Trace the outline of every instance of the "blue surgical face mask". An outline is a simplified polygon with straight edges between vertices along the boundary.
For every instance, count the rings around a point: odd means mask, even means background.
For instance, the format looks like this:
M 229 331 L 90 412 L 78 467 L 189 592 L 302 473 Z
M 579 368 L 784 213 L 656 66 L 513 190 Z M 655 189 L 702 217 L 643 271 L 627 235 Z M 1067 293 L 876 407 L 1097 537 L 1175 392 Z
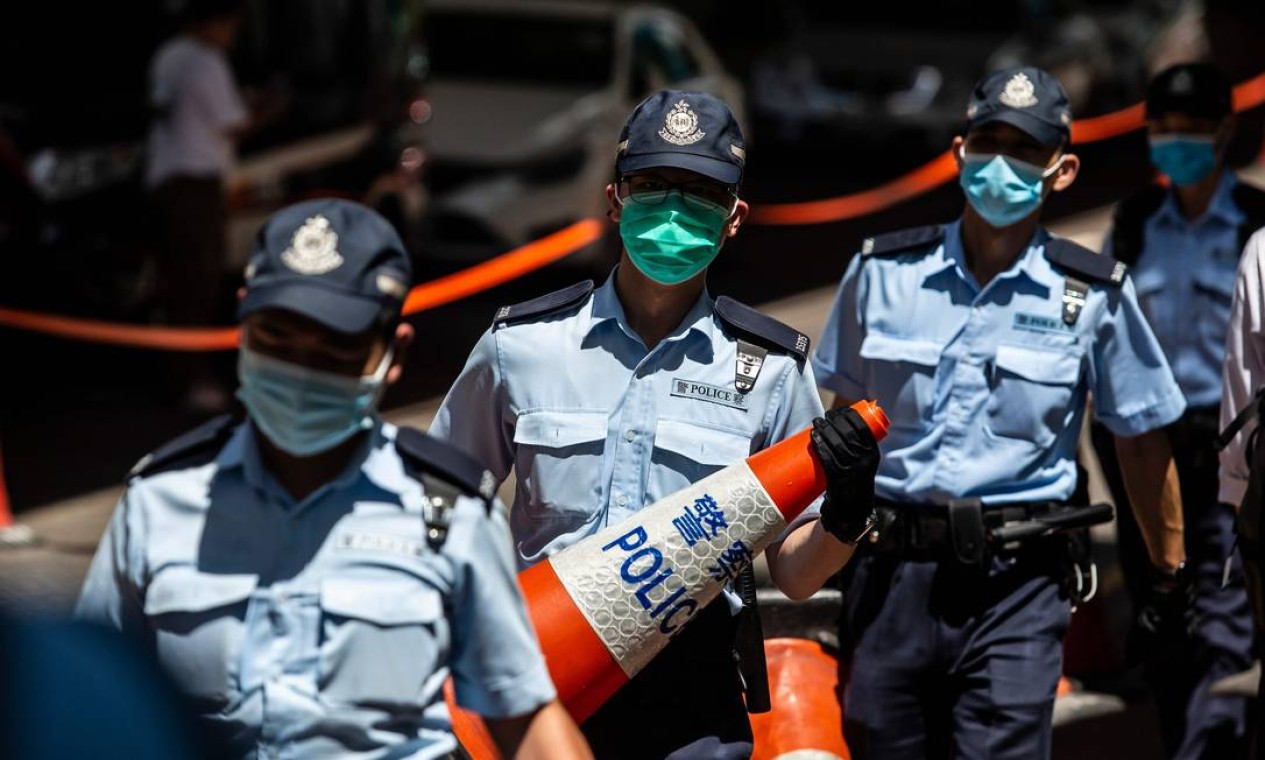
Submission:
M 1155 135 L 1149 138 L 1151 162 L 1178 186 L 1196 184 L 1209 176 L 1216 168 L 1215 136 L 1209 135 L 1180 134 Z
M 1033 213 L 1043 203 L 1043 181 L 1057 171 L 1063 162 L 1063 157 L 1053 166 L 1047 169 L 1000 154 L 978 154 L 961 152 L 962 164 L 960 183 L 968 201 L 978 214 L 992 227 L 1001 228 L 1011 226 Z
M 251 350 L 243 343 L 239 353 L 238 373 L 240 385 L 237 395 L 260 431 L 279 448 L 294 456 L 309 456 L 335 447 L 355 434 L 372 426 L 385 385 L 385 378 L 393 354 L 389 350 L 372 376 L 354 377 L 317 370 L 265 356 Z

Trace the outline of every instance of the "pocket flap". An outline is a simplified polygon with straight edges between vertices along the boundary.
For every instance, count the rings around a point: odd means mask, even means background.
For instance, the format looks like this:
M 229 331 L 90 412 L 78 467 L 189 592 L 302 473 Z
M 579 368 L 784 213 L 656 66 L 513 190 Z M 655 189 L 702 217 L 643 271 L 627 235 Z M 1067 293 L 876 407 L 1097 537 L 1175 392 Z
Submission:
M 700 464 L 727 466 L 744 459 L 750 455 L 750 437 L 744 434 L 703 427 L 683 421 L 662 418 L 656 425 L 655 447 L 678 454 Z
M 519 444 L 557 448 L 604 440 L 607 434 L 608 418 L 605 412 L 561 411 L 534 411 L 520 414 L 517 420 L 513 440 Z
M 872 332 L 866 335 L 861 345 L 859 352 L 862 358 L 896 362 L 909 362 L 923 366 L 934 368 L 938 365 L 942 351 L 942 346 L 934 342 L 905 339 Z
M 1227 272 L 1215 271 L 1198 271 L 1194 277 L 1195 288 L 1229 300 L 1232 298 L 1235 284 L 1235 274 L 1232 270 Z
M 248 599 L 258 585 L 257 575 L 204 573 L 191 566 L 172 566 L 163 569 L 155 575 L 147 588 L 143 607 L 146 615 L 158 615 L 175 612 L 200 612 L 241 602 Z
M 422 584 L 416 579 L 406 577 L 392 578 L 375 577 L 371 580 L 351 577 L 327 578 L 321 585 L 321 606 L 323 610 L 345 617 L 367 621 L 382 626 L 391 626 L 434 622 L 442 616 L 442 602 L 437 591 Z
M 997 349 L 995 361 L 997 368 L 1034 382 L 1055 385 L 1072 385 L 1078 380 L 1080 373 L 1080 360 L 1077 355 L 1069 352 L 1008 344 L 1000 344 Z

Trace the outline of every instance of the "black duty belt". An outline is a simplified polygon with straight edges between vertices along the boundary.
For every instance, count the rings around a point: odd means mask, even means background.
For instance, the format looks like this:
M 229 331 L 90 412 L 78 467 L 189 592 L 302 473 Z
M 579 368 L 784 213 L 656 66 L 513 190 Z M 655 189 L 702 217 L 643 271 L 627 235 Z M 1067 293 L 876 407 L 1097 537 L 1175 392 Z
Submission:
M 1076 530 L 1113 519 L 1113 511 L 1109 505 L 1074 506 L 1052 501 L 985 505 L 977 498 L 955 500 L 946 505 L 905 504 L 879 500 L 877 504 L 878 523 L 870 535 L 871 549 L 875 551 L 942 557 L 948 554 L 967 564 L 982 562 L 989 549 L 997 551 L 1015 549 L 1024 542 L 1048 537 L 1056 533 Z

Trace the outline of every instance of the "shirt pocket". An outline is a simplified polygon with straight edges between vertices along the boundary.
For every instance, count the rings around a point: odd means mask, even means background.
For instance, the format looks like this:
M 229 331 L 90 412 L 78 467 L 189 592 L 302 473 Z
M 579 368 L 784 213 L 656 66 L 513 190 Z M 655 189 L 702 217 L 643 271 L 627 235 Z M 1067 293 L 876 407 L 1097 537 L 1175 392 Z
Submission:
M 371 571 L 373 575 L 326 578 L 320 588 L 321 626 L 319 688 L 323 697 L 343 704 L 421 706 L 424 685 L 446 661 L 447 637 L 441 594 L 419 577 L 384 569 Z
M 1080 354 L 1056 348 L 1039 348 L 1001 343 L 997 349 L 991 381 L 993 388 L 987 407 L 988 429 L 997 436 L 1027 441 L 1041 448 L 1050 446 L 1066 423 L 1073 395 L 1081 374 Z
M 143 609 L 153 633 L 157 654 L 164 667 L 181 689 L 196 699 L 223 706 L 239 691 L 240 661 L 245 633 L 244 623 L 249 600 L 258 583 L 256 575 L 231 575 L 204 573 L 189 565 L 172 565 L 159 570 L 151 580 L 146 591 Z
M 518 416 L 513 437 L 515 448 L 515 465 L 520 483 L 527 493 L 525 500 L 520 497 L 518 504 L 525 505 L 531 516 L 539 520 L 555 519 L 570 522 L 584 522 L 597 511 L 599 504 L 599 483 L 609 416 L 604 412 L 561 410 L 536 410 L 522 413 Z
M 937 342 L 907 339 L 871 332 L 864 338 L 859 351 L 862 358 L 867 360 L 867 386 L 887 412 L 894 428 L 923 431 L 929 427 L 932 417 L 935 392 L 935 373 L 944 347 Z
M 684 420 L 660 419 L 656 425 L 652 463 L 664 469 L 668 483 L 664 484 L 664 493 L 672 493 L 704 478 L 723 468 L 741 461 L 750 455 L 751 437 L 748 433 L 700 426 Z

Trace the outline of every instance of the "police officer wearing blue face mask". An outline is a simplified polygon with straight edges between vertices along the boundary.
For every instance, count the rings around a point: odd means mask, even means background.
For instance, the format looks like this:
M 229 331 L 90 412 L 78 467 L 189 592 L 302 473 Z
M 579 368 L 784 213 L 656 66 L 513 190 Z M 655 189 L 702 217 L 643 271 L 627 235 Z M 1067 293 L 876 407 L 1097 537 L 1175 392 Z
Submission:
M 611 219 L 618 223 L 624 249 L 619 265 L 601 288 L 587 282 L 499 311 L 440 408 L 430 432 L 485 463 L 499 482 L 514 471 L 517 486 L 510 520 L 520 565 L 527 567 L 711 474 L 809 426 L 823 411 L 807 360 L 808 337 L 729 298 L 712 299 L 705 286 L 706 270 L 726 239 L 737 234 L 749 208 L 737 195 L 746 155 L 737 122 L 725 104 L 704 92 L 661 91 L 637 105 L 618 140 L 615 168 L 620 179 L 606 188 Z M 746 758 L 752 753 L 752 737 L 733 649 L 741 598 L 732 590 L 696 615 L 660 655 L 581 727 L 599 758 Z M 839 451 L 840 471 L 826 465 L 833 495 L 798 519 L 768 552 L 771 577 L 792 599 L 810 596 L 843 564 L 870 524 L 876 451 Z M 741 652 L 749 686 L 763 677 L 762 644 L 756 636 L 753 649 Z
M 201 720 L 237 757 L 451 757 L 456 748 L 441 687 L 451 673 L 458 703 L 485 716 L 493 737 L 508 755 L 521 748 L 541 756 L 589 757 L 574 723 L 558 703 L 516 585 L 504 507 L 491 498 L 490 475 L 458 452 L 414 430 L 396 428 L 381 421 L 377 410 L 385 387 L 397 379 L 413 329 L 398 319 L 411 277 L 408 255 L 390 223 L 364 206 L 340 200 L 317 200 L 278 211 L 259 231 L 238 310 L 243 323 L 238 395 L 249 416 L 244 422 L 218 418 L 144 457 L 135 468 L 85 581 L 77 613 L 141 637 L 198 707 Z
M 1161 429 L 1184 411 L 1183 397 L 1141 312 L 1125 265 L 1049 234 L 1039 224 L 1040 205 L 1049 193 L 1066 190 L 1075 180 L 1080 161 L 1068 151 L 1070 115 L 1062 86 L 1042 69 L 1023 67 L 993 73 L 976 84 L 967 112 L 967 132 L 953 141 L 967 204 L 958 221 L 869 237 L 846 271 L 813 364 L 822 385 L 836 394 L 836 406 L 875 396 L 893 419 L 876 484 L 879 525 L 843 573 L 847 610 L 840 638 L 851 662 L 845 705 L 845 733 L 854 758 L 1037 758 L 1050 756 L 1052 710 L 1062 663 L 1062 642 L 1078 585 L 1087 592 L 1088 580 L 1069 566 L 1070 536 L 1050 533 L 1052 525 L 1082 526 L 1096 517 L 1085 505 L 1075 455 L 1089 391 L 1094 394 L 1096 414 L 1116 437 L 1151 561 L 1160 572 L 1173 573 L 1183 560 L 1180 496 L 1168 441 Z
M 1161 629 L 1143 615 L 1130 640 L 1130 659 L 1143 664 L 1157 701 L 1163 737 L 1170 756 L 1180 758 L 1231 758 L 1245 753 L 1246 699 L 1209 694 L 1209 685 L 1251 663 L 1252 632 L 1250 611 L 1237 559 L 1227 567 L 1234 550 L 1234 506 L 1218 502 L 1218 460 L 1212 444 L 1218 432 L 1224 354 L 1239 256 L 1250 233 L 1265 224 L 1265 193 L 1241 182 L 1224 167 L 1224 155 L 1233 131 L 1232 90 L 1230 80 L 1211 64 L 1185 62 L 1162 71 L 1149 83 L 1145 106 L 1152 163 L 1170 182 L 1142 188 L 1118 204 L 1104 251 L 1129 264 L 1141 307 L 1154 330 L 1188 403 L 1186 414 L 1167 429 L 1178 465 L 1186 519 L 1187 579 L 1194 596 L 1192 625 Z M 1151 576 L 1137 527 L 1123 514 L 1118 534 L 1123 566 L 1134 603 L 1145 608 L 1163 590 L 1167 580 Z M 1095 426 L 1094 439 L 1117 504 L 1127 499 L 1107 430 Z

